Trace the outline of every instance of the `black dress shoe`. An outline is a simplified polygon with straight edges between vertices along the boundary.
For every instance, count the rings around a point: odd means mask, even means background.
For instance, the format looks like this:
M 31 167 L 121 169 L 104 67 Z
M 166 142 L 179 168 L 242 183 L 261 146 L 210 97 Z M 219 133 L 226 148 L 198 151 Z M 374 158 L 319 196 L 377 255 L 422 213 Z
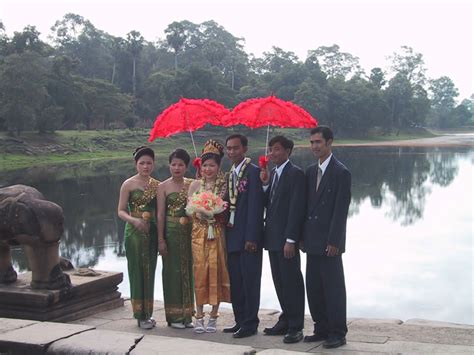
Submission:
M 255 330 L 251 330 L 240 328 L 239 330 L 234 333 L 233 334 L 233 338 L 244 338 L 249 337 L 256 334 L 258 332 Z
M 323 335 L 318 333 L 316 334 L 305 336 L 303 341 L 306 342 L 317 342 L 326 340 L 328 338 L 327 335 Z
M 323 344 L 323 347 L 327 349 L 336 348 L 346 344 L 346 338 L 344 337 L 340 338 L 330 338 L 326 340 Z
M 288 330 L 286 327 L 282 326 L 275 325 L 274 327 L 270 328 L 265 328 L 264 331 L 264 335 L 272 335 L 270 336 L 277 335 L 283 335 L 287 334 Z
M 296 343 L 302 340 L 303 338 L 303 333 L 300 329 L 300 331 L 289 331 L 285 336 L 283 340 L 284 343 Z
M 225 328 L 223 330 L 224 333 L 233 333 L 237 332 L 240 328 L 241 327 L 237 324 L 235 324 L 235 325 L 231 327 Z

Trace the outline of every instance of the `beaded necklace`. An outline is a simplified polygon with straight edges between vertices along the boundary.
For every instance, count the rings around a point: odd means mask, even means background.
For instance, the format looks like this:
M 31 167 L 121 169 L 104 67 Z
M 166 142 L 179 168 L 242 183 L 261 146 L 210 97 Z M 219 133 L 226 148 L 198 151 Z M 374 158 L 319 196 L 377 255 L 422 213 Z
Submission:
M 213 194 L 217 196 L 223 196 L 225 189 L 223 189 L 223 187 L 225 188 L 225 178 L 222 172 L 219 172 L 216 178 L 214 185 L 212 189 Z M 200 186 L 199 193 L 206 191 L 206 187 L 205 186 L 206 182 L 204 177 L 202 177 L 200 182 Z
M 184 178 L 183 185 L 183 186 L 176 199 L 172 201 L 167 204 L 167 208 L 170 213 L 171 216 L 175 216 L 185 205 L 186 207 L 187 197 L 187 192 L 190 184 L 193 180 L 188 178 Z

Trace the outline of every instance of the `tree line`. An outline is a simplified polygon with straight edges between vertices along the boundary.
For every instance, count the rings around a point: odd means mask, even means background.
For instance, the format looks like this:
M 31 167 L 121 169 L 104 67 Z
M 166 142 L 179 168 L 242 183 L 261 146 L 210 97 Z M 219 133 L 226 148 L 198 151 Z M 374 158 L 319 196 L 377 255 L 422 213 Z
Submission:
M 47 42 L 41 40 L 35 26 L 28 26 L 8 37 L 0 20 L 0 129 L 16 136 L 26 130 L 36 130 L 41 133 L 64 129 L 109 129 L 129 127 L 151 127 L 156 115 L 181 97 L 213 99 L 230 108 L 248 98 L 274 95 L 302 106 L 323 124 L 331 125 L 338 135 L 362 137 L 375 131 L 384 134 L 396 133 L 411 127 L 424 126 L 447 128 L 473 125 L 473 96 L 456 105 L 459 94 L 452 80 L 446 76 L 433 79 L 427 77 L 423 56 L 405 45 L 389 57 L 390 69 L 386 72 L 380 67 L 373 68 L 369 73 L 364 72 L 357 57 L 342 51 L 338 45 L 322 46 L 310 51 L 303 62 L 295 53 L 276 47 L 259 57 L 246 53 L 243 48 L 244 39 L 236 37 L 213 20 L 197 24 L 187 21 L 173 22 L 165 29 L 164 38 L 149 42 L 137 31 L 130 31 L 125 38 L 114 36 L 97 28 L 88 20 L 77 14 L 67 14 L 52 26 Z

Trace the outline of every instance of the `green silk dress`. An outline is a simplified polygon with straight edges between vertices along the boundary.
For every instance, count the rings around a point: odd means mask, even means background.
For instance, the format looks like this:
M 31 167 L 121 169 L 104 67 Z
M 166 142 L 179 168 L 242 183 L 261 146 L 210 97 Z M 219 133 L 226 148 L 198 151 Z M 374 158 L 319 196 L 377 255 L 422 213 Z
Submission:
M 165 236 L 168 254 L 162 257 L 163 263 L 162 275 L 164 300 L 166 319 L 168 323 L 181 323 L 186 324 L 192 322 L 192 316 L 194 312 L 194 301 L 193 268 L 191 242 L 191 220 L 186 216 L 185 209 L 187 202 L 187 192 L 191 180 L 186 178 L 184 189 L 180 192 L 174 192 L 169 194 L 166 198 L 166 213 Z
M 129 213 L 133 217 L 149 219 L 150 223 L 150 229 L 148 234 L 141 233 L 132 225 L 126 222 L 125 231 L 125 248 L 128 266 L 128 270 L 130 285 L 130 295 L 134 318 L 141 320 L 145 320 L 151 318 L 153 312 L 154 298 L 154 282 L 158 251 L 156 217 L 156 193 L 159 182 L 151 177 L 146 190 L 134 189 L 130 194 L 128 204 Z M 142 213 L 149 212 L 148 216 Z

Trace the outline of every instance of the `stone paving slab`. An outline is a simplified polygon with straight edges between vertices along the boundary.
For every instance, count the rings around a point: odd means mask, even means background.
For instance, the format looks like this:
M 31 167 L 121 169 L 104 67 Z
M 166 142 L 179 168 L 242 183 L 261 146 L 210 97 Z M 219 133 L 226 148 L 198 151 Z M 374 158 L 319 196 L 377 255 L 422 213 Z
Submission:
M 349 334 L 362 334 L 376 336 L 388 337 L 392 340 L 405 341 L 409 341 L 425 343 L 463 345 L 474 346 L 474 329 L 468 328 L 438 327 L 440 326 L 433 327 L 428 325 L 399 324 L 401 325 L 393 324 L 372 323 L 368 320 L 362 324 L 354 322 L 348 326 Z
M 468 325 L 438 321 L 427 320 L 423 319 L 410 319 L 404 322 L 405 325 L 416 325 L 423 326 L 436 327 L 449 328 L 470 329 L 474 330 L 474 325 Z
M 47 354 L 63 355 L 86 354 L 129 354 L 131 350 L 135 348 L 136 344 L 144 337 L 142 334 L 136 334 L 106 330 L 93 330 L 78 334 L 71 337 L 54 342 L 48 349 Z
M 40 353 L 46 349 L 48 345 L 60 339 L 69 337 L 76 334 L 92 330 L 94 327 L 86 325 L 81 325 L 47 322 L 40 322 L 0 334 L 0 349 L 15 349 L 19 352 L 30 353 Z
M 349 342 L 344 346 L 334 350 L 338 353 L 348 353 L 353 354 L 354 351 L 365 353 L 379 352 L 380 353 L 403 354 L 430 354 L 434 353 L 439 354 L 472 354 L 474 349 L 470 346 L 457 345 L 437 344 L 401 341 L 389 341 L 384 344 L 378 344 L 358 342 Z M 316 348 L 312 352 L 318 353 L 320 352 L 335 353 L 329 350 Z
M 206 341 L 181 339 L 150 335 L 145 335 L 144 337 L 130 353 L 132 355 L 145 355 L 178 354 L 201 355 L 216 355 L 220 354 L 233 355 L 255 354 L 255 351 L 252 347 L 244 345 L 240 346 L 217 343 Z
M 38 321 L 30 320 L 13 319 L 9 318 L 0 318 L 0 334 L 3 333 L 18 329 L 38 323 Z M 1 335 L 0 338 L 1 340 Z

